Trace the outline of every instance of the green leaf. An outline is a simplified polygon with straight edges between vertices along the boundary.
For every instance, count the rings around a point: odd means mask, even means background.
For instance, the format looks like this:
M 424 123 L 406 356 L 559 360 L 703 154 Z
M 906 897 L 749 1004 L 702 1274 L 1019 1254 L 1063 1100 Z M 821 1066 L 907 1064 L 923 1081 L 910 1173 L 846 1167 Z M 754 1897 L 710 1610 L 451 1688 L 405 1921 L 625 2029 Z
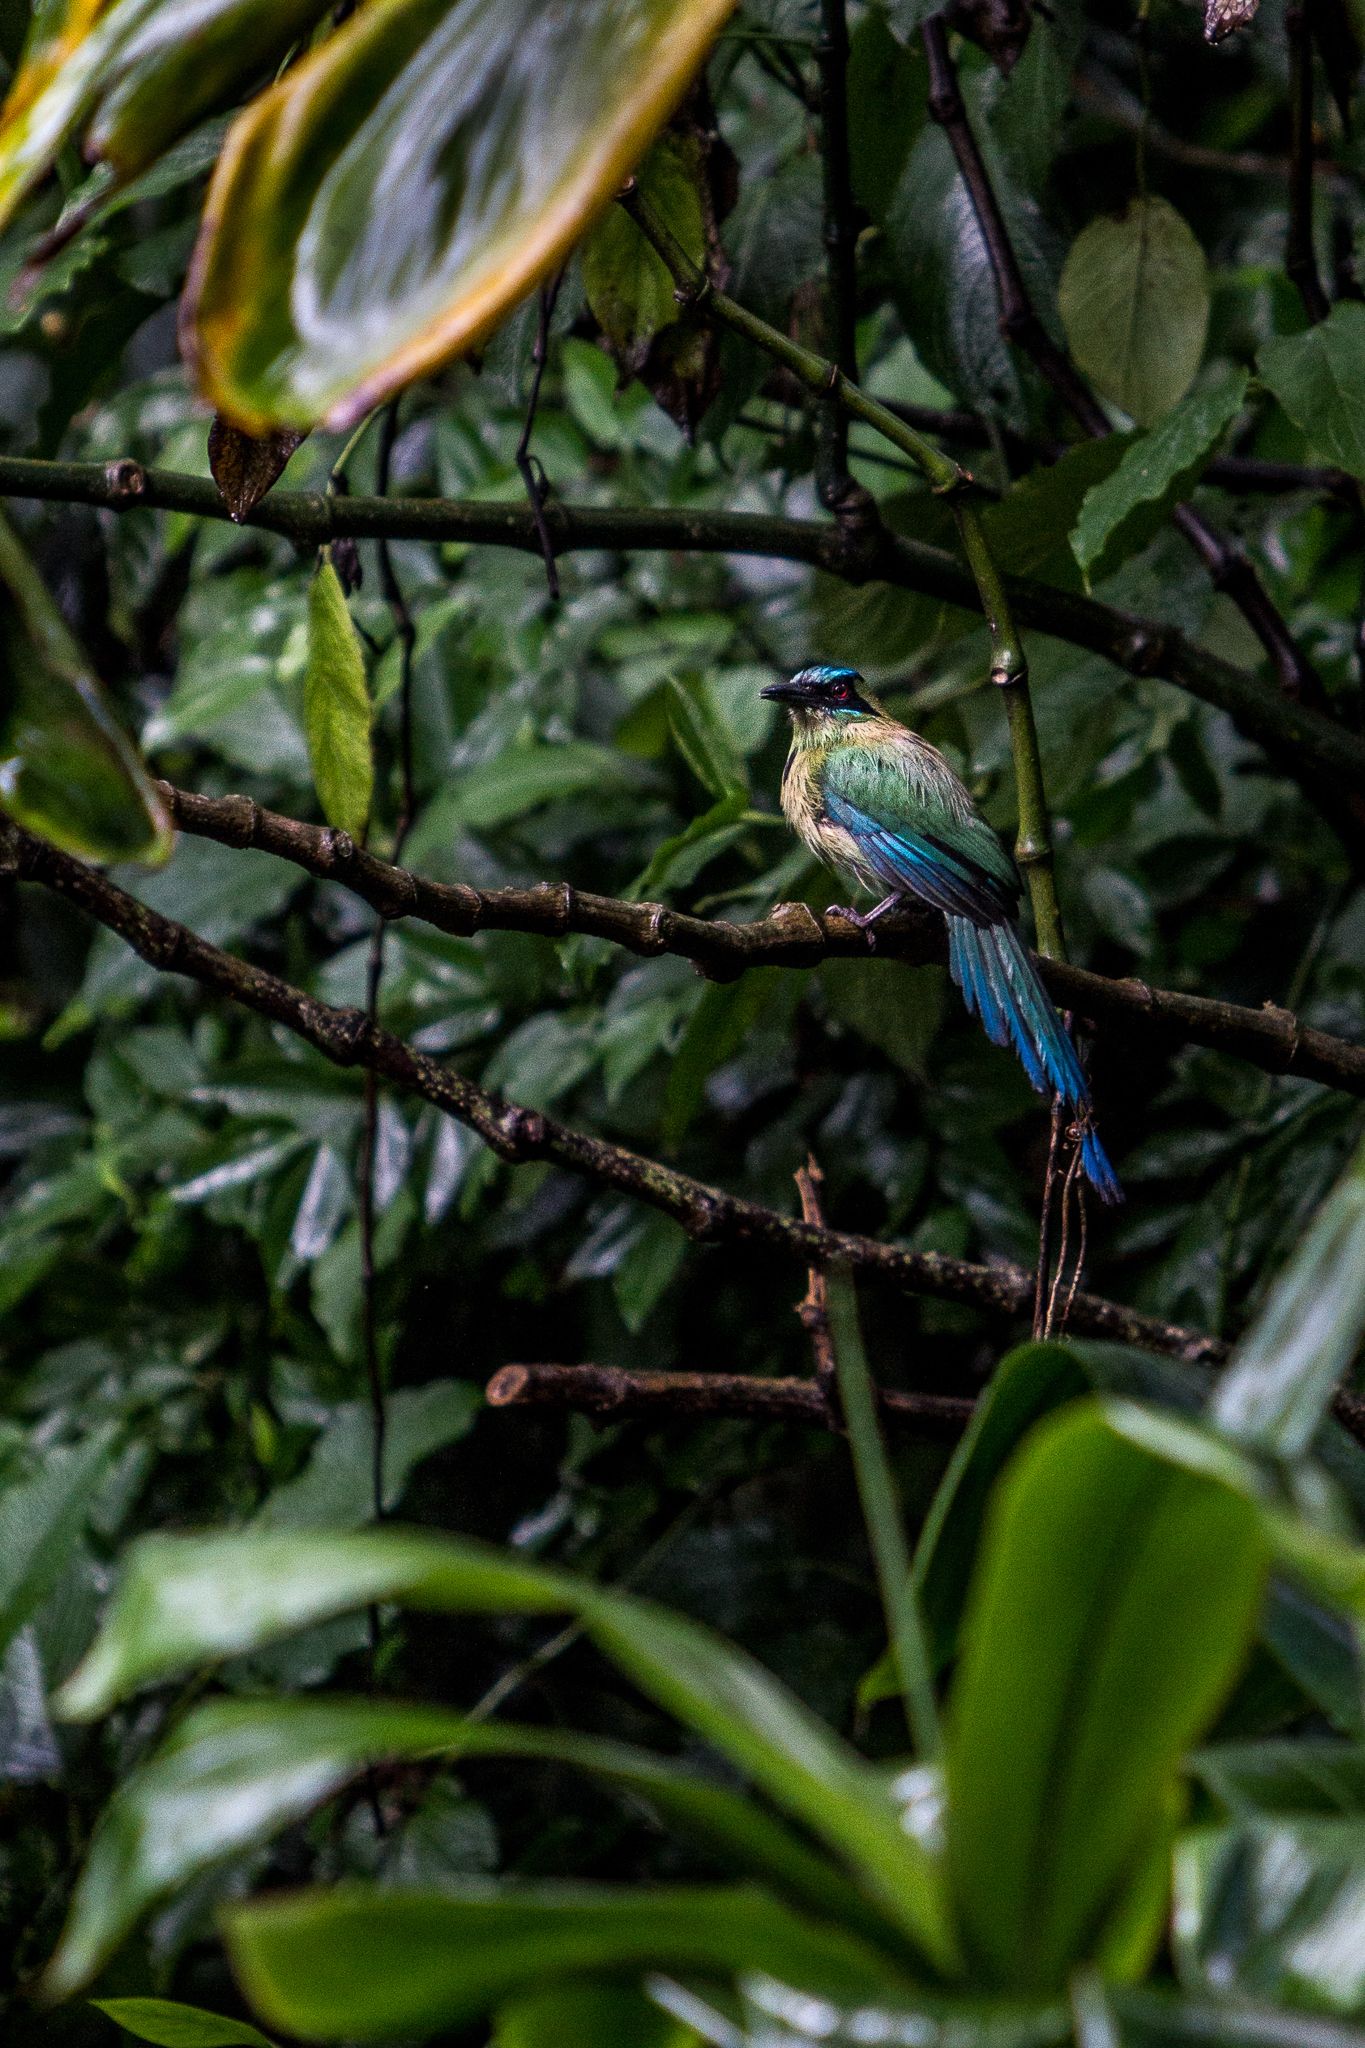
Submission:
M 0 514 L 0 666 L 5 680 L 0 695 L 0 811 L 63 850 L 96 860 L 165 861 L 173 838 L 167 813 L 139 757 L 112 716 L 87 661 L 72 638 L 11 524 Z
M 272 1491 L 255 1519 L 258 1527 L 279 1529 L 356 1527 L 372 1518 L 372 1413 L 368 1401 L 344 1404 L 320 1434 L 301 1473 Z M 392 1392 L 387 1398 L 384 1456 L 384 1498 L 390 1514 L 401 1500 L 411 1473 L 425 1457 L 467 1436 L 483 1404 L 478 1390 L 468 1382 L 452 1380 Z
M 1350 1365 L 1365 1330 L 1365 1149 L 1362 1145 L 1343 1178 L 1327 1198 L 1286 1272 L 1275 1282 L 1252 1327 L 1241 1340 L 1210 1399 L 1209 1421 L 1236 1442 L 1275 1457 L 1298 1458 L 1308 1449 L 1339 1381 Z
M 715 801 L 720 802 L 737 793 L 747 791 L 747 778 L 743 760 L 729 726 L 720 718 L 710 696 L 709 687 L 704 678 L 690 677 L 686 682 L 670 677 L 667 685 L 670 728 L 677 746 L 697 778 Z
M 672 1149 L 678 1145 L 703 1104 L 706 1083 L 713 1072 L 733 1056 L 748 1037 L 769 996 L 768 977 L 760 972 L 749 972 L 734 982 L 708 985 L 688 1023 L 668 1074 L 662 1130 L 665 1144 Z
M 208 197 L 188 309 L 204 381 L 216 407 L 252 433 L 274 425 L 349 424 L 387 395 L 481 341 L 541 278 L 554 271 L 636 165 L 703 59 L 734 0 L 572 0 L 550 9 L 533 0 L 474 0 L 455 8 L 432 0 L 394 0 L 361 10 L 251 104 L 230 133 Z M 554 81 L 554 118 L 547 111 L 546 82 Z
M 1365 1820 L 1365 1745 L 1301 1737 L 1219 1745 L 1195 1753 L 1189 1760 L 1190 1771 L 1211 1795 L 1236 1816 L 1250 1818 L 1281 1814 L 1352 1815 Z
M 1031 1343 L 1016 1348 L 1002 1360 L 980 1400 L 935 1495 L 914 1553 L 914 1579 L 933 1647 L 934 1664 L 940 1669 L 956 1655 L 962 1615 L 976 1562 L 989 1499 L 1003 1469 L 1033 1424 L 1055 1409 L 1090 1392 L 1090 1380 L 1082 1366 L 1063 1345 Z
M 1334 307 L 1326 320 L 1300 334 L 1272 339 L 1263 345 L 1257 357 L 1257 371 L 1291 419 L 1301 428 L 1321 457 L 1365 479 L 1365 306 L 1347 301 Z
M 1082 231 L 1069 252 L 1059 286 L 1060 310 L 1072 355 L 1101 392 L 1143 426 L 1151 426 L 1173 408 L 1190 387 L 1202 359 L 1211 300 L 1204 254 L 1187 224 L 1166 199 L 1136 198 L 1120 219 L 1099 218 Z
M 490 2048 L 693 2048 L 699 2038 L 693 2030 L 667 2014 L 641 1992 L 612 1984 L 586 1982 L 533 1990 L 499 2009 Z
M 619 207 L 607 212 L 585 242 L 582 253 L 583 281 L 588 303 L 612 346 L 613 353 L 625 376 L 639 374 L 656 334 L 680 321 L 681 313 L 670 271 L 642 233 Z M 702 263 L 706 254 L 705 225 L 697 173 L 697 146 L 684 136 L 667 133 L 655 143 L 635 175 L 643 198 L 695 263 Z
M 1115 1989 L 1108 1994 L 1123 2048 L 1282 2048 L 1365 2048 L 1365 2031 L 1316 2016 L 1243 2000 L 1172 1993 L 1164 1987 L 1140 1990 Z
M 159 2048 L 273 2048 L 273 2044 L 255 2026 L 193 2006 L 159 1998 L 126 1997 L 90 2001 L 128 2033 Z
M 1143 546 L 1163 525 L 1173 507 L 1185 498 L 1215 452 L 1223 434 L 1243 406 L 1249 379 L 1245 371 L 1238 368 L 1209 389 L 1186 395 L 1159 425 L 1129 444 L 1113 474 L 1087 491 L 1071 538 L 1076 560 L 1090 581 L 1100 580 Z
M 87 1520 L 95 1488 L 110 1460 L 115 1432 L 106 1428 L 72 1449 L 47 1451 L 40 1471 L 32 1478 L 0 1491 L 0 1654 L 41 1603 L 72 1554 Z
M 814 1990 L 897 1985 L 897 1973 L 849 1935 L 795 1914 L 760 1892 L 741 1889 L 664 1888 L 648 1891 L 522 1885 L 514 1893 L 466 1886 L 441 1895 L 385 1892 L 352 1886 L 269 1897 L 230 1909 L 225 1920 L 229 1956 L 252 2006 L 273 2026 L 317 2040 L 404 2038 L 467 2025 L 524 1990 L 603 1972 L 692 1971 L 724 1977 L 751 1970 L 770 1973 Z
M 1081 441 L 1050 465 L 1040 465 L 1012 486 L 998 502 L 986 508 L 983 518 L 992 551 L 1001 567 L 1018 575 L 1044 575 L 1048 580 L 1078 588 L 1080 582 L 1071 548 L 1071 532 L 1082 507 L 1095 487 L 1111 477 L 1131 443 L 1126 435 L 1114 433 L 1103 439 Z
M 245 1652 L 316 1621 L 389 1600 L 433 1611 L 576 1613 L 599 1648 L 667 1710 L 715 1744 L 778 1803 L 810 1825 L 858 1873 L 880 1907 L 924 1952 L 942 1966 L 953 1958 L 940 1874 L 921 1845 L 906 1835 L 885 1782 L 759 1664 L 709 1631 L 666 1611 L 473 1543 L 388 1528 L 353 1534 L 252 1532 L 213 1539 L 149 1537 L 133 1546 L 100 1635 L 59 1696 L 59 1711 L 70 1718 L 93 1718 L 139 1687 L 205 1661 Z
M 453 787 L 445 818 L 485 832 L 512 821 L 547 803 L 566 802 L 583 794 L 631 788 L 638 778 L 634 764 L 612 750 L 586 741 L 571 740 L 560 743 L 530 742 L 507 747 L 492 760 L 466 772 Z
M 328 822 L 349 832 L 356 841 L 363 838 L 373 796 L 372 711 L 363 654 L 342 586 L 328 551 L 324 551 L 309 591 L 307 663 L 304 678 L 304 714 L 309 753 L 318 798 Z
M 858 111 L 850 123 L 849 142 L 850 175 L 855 199 L 878 226 L 882 225 L 912 144 L 925 119 L 927 104 L 927 68 L 918 49 L 910 50 L 890 31 L 885 14 L 871 7 L 853 29 L 850 39 L 847 86 L 849 107 Z
M 594 1775 L 649 1807 L 738 1873 L 758 1877 L 781 1896 L 887 1943 L 888 1925 L 841 1872 L 750 1801 L 664 1760 L 620 1744 L 562 1732 L 467 1721 L 447 1710 L 331 1697 L 270 1703 L 213 1701 L 192 1712 L 155 1757 L 120 1784 L 99 1822 L 45 1986 L 52 1996 L 69 1996 L 97 1972 L 148 1908 L 222 1858 L 262 1842 L 333 1795 L 367 1765 L 385 1759 L 419 1760 L 435 1755 L 513 1757 L 556 1762 Z
M 1250 1820 L 1229 1828 L 1194 1832 L 1180 1842 L 1175 1865 L 1174 1955 L 1179 1978 L 1191 1990 L 1263 2000 L 1304 2010 L 1359 2017 L 1365 2009 L 1365 1828 L 1357 1815 L 1349 1819 Z
M 1005 1990 L 1059 1991 L 1078 1964 L 1102 1959 L 1131 1889 L 1146 1878 L 1183 1751 L 1207 1726 L 1232 1685 L 1247 1649 L 1264 1588 L 1266 1545 L 1254 1506 L 1204 1474 L 1175 1468 L 1117 1434 L 1100 1404 L 1076 1404 L 1032 1432 L 996 1493 L 972 1589 L 950 1711 L 947 1762 L 949 1857 L 965 1945 L 980 1978 Z

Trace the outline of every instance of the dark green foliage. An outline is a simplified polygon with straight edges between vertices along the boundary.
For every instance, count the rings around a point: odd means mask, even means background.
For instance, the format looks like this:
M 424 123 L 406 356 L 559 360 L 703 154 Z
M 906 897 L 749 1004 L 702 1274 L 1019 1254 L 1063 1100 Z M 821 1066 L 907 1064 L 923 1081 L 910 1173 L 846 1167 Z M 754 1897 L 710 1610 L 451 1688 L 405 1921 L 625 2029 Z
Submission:
M 1086 1286 L 1241 1346 L 1216 1402 L 1205 1370 L 1097 1344 L 1036 1347 L 960 1302 L 860 1289 L 866 1357 L 885 1386 L 986 1395 L 962 1446 L 890 1435 L 917 1601 L 876 1599 L 898 1545 L 864 1407 L 849 1415 L 877 1522 L 869 1545 L 844 1437 L 728 1419 L 604 1419 L 483 1404 L 482 1385 L 509 1361 L 808 1374 L 797 1272 L 750 1245 L 693 1245 L 672 1219 L 559 1167 L 504 1164 L 464 1128 L 388 1086 L 375 1104 L 372 1316 L 361 1277 L 365 1083 L 0 876 L 0 2029 L 16 2048 L 249 2044 L 242 1988 L 278 2001 L 278 2028 L 478 2042 L 491 2003 L 497 2048 L 694 2048 L 695 2042 L 1164 2043 L 1234 2038 L 1361 2048 L 1361 1453 L 1322 1413 L 1358 1348 L 1359 1188 L 1314 1224 L 1360 1129 L 1357 1099 L 1107 1020 L 1088 1065 L 1129 1206 L 1089 1222 Z M 12 522 L 62 624 L 47 640 L 12 594 L 0 628 L 0 795 L 16 818 L 101 858 L 154 849 L 162 816 L 102 706 L 170 782 L 348 829 L 388 855 L 404 801 L 402 600 L 413 627 L 409 867 L 486 888 L 546 881 L 741 920 L 831 892 L 775 813 L 785 736 L 759 688 L 807 660 L 846 660 L 944 751 L 1007 840 L 1017 817 L 1009 743 L 980 619 L 937 598 L 762 557 L 607 548 L 561 558 L 556 605 L 538 551 L 362 539 L 358 591 L 270 531 L 140 508 L 14 501 Z M 963 97 L 1041 322 L 1123 413 L 1091 444 L 1000 325 L 992 267 L 929 97 L 916 0 L 849 5 L 859 367 L 879 397 L 978 417 L 954 448 L 996 498 L 985 531 L 1007 571 L 1147 617 L 1275 685 L 1259 641 L 1168 524 L 1184 496 L 1245 548 L 1349 732 L 1359 731 L 1360 505 L 1340 484 L 1251 491 L 1222 454 L 1363 472 L 1358 157 L 1319 88 L 1318 264 L 1342 302 L 1311 328 L 1284 270 L 1288 122 L 1278 21 L 1211 54 L 1189 9 L 1152 10 L 1143 34 L 1108 0 L 1039 12 L 1011 75 L 955 42 Z M 813 1150 L 831 1224 L 962 1258 L 1033 1263 L 1048 1124 L 1010 1058 L 985 1043 L 941 971 L 874 956 L 707 983 L 682 959 L 500 930 L 459 939 L 401 920 L 385 930 L 381 1022 L 512 1099 L 783 1211 Z M 1025 625 L 1070 954 L 1098 972 L 1296 1014 L 1351 1041 L 1365 1035 L 1365 906 L 1346 846 L 1288 770 L 1205 702 Z M 266 38 L 240 66 L 144 113 L 161 139 L 210 117 L 120 191 L 69 146 L 0 237 L 0 454 L 207 475 L 209 418 L 175 352 L 174 311 L 228 112 L 291 55 Z M 531 447 L 556 505 L 815 515 L 829 450 L 822 419 L 760 356 L 686 312 L 625 215 L 607 213 L 560 281 Z M 692 250 L 709 249 L 739 303 L 828 352 L 814 0 L 750 0 L 645 180 Z M 535 296 L 357 441 L 316 430 L 280 487 L 526 504 L 517 461 L 538 322 Z M 353 895 L 270 854 L 181 834 L 167 866 L 113 871 L 145 903 L 332 1004 L 365 1005 L 375 920 Z M 208 1552 L 177 1627 L 98 1722 L 61 1722 L 52 1696 L 89 1649 L 131 1545 L 150 1533 L 215 1530 L 253 1544 L 239 1594 L 279 1601 L 272 1626 L 245 1627 L 220 1555 Z M 386 1384 L 382 1502 L 418 1545 L 482 1539 L 499 1569 L 475 1600 L 416 1596 L 410 1575 L 341 1583 L 375 1516 L 370 1363 Z M 894 534 L 952 552 L 952 511 L 857 424 L 849 464 Z M 943 1697 L 947 1778 L 961 1793 L 945 1842 L 934 1780 L 907 1769 L 900 1694 L 919 1630 Z M 80 1897 L 57 1989 L 101 1999 L 44 2009 L 29 1996 Z M 36 275 L 27 261 L 70 204 L 90 218 Z M 30 10 L 0 1 L 0 63 L 15 64 Z M 1305 1236 L 1316 1255 L 1257 1316 Z M 7 590 L 32 572 L 7 539 Z M 395 2015 L 384 1957 L 413 2000 Z

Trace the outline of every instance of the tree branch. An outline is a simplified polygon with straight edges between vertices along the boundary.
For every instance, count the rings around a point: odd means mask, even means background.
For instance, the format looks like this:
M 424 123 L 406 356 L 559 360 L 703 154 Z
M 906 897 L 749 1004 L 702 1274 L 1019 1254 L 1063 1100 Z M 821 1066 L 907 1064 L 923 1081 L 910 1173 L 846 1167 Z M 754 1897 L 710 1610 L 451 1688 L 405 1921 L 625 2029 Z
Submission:
M 816 1380 L 700 1371 L 633 1371 L 595 1364 L 516 1363 L 504 1366 L 487 1382 L 486 1397 L 494 1407 L 550 1406 L 568 1408 L 604 1419 L 733 1417 L 758 1420 L 805 1423 L 827 1429 L 835 1426 L 825 1394 Z M 969 1422 L 975 1403 L 958 1396 L 882 1391 L 881 1404 L 887 1420 L 912 1424 L 921 1435 L 956 1438 Z
M 40 884 L 77 905 L 160 971 L 179 974 L 284 1027 L 338 1066 L 369 1068 L 468 1127 L 509 1164 L 543 1159 L 634 1197 L 671 1216 L 697 1241 L 763 1246 L 802 1266 L 833 1261 L 908 1293 L 955 1301 L 1010 1320 L 1028 1316 L 1034 1277 L 1014 1265 L 979 1265 L 937 1253 L 913 1251 L 863 1236 L 819 1228 L 735 1196 L 542 1114 L 505 1101 L 371 1022 L 362 1011 L 331 1006 L 230 954 L 134 899 L 99 872 L 12 825 L 0 827 L 0 873 Z M 1222 1340 L 1170 1324 L 1102 1297 L 1080 1293 L 1072 1309 L 1070 1328 L 1196 1363 L 1217 1361 L 1227 1353 Z
M 454 936 L 467 937 L 481 930 L 515 930 L 559 939 L 571 933 L 604 939 L 644 958 L 671 953 L 689 959 L 711 980 L 728 981 L 755 967 L 808 968 L 827 958 L 867 957 L 866 936 L 841 915 L 790 902 L 751 924 L 704 919 L 654 903 L 624 901 L 555 883 L 493 890 L 430 881 L 367 853 L 342 832 L 286 818 L 245 796 L 203 797 L 163 782 L 158 788 L 178 828 L 232 847 L 262 849 L 291 862 L 316 878 L 345 886 L 386 918 L 414 917 Z M 1150 986 L 1135 979 L 1114 980 L 1071 965 L 1039 959 L 1038 965 L 1057 1004 L 1098 1023 L 1127 1023 L 1170 1040 L 1206 1046 L 1272 1073 L 1290 1074 L 1365 1097 L 1365 1049 L 1304 1024 L 1291 1012 L 1267 1003 L 1261 1010 Z M 940 963 L 947 957 L 942 920 L 930 912 L 901 911 L 879 920 L 877 955 L 914 964 Z
M 996 286 L 1002 332 L 1015 345 L 1023 349 L 1089 437 L 1107 438 L 1112 424 L 1072 362 L 1046 330 L 1029 295 L 984 161 L 971 128 L 949 50 L 945 17 L 935 13 L 921 25 L 930 76 L 929 112 L 946 133 L 980 228 Z M 1243 550 L 1223 537 L 1189 504 L 1176 507 L 1173 521 L 1199 555 L 1216 589 L 1227 592 L 1268 652 L 1285 696 L 1323 710 L 1327 700 L 1319 677 L 1298 646 Z
M 1004 584 L 1015 613 L 1023 625 L 1102 656 L 1130 675 L 1163 679 L 1225 712 L 1245 736 L 1265 748 L 1278 771 L 1294 779 L 1324 811 L 1333 791 L 1365 788 L 1365 740 L 1317 712 L 1290 703 L 1266 682 L 1199 647 L 1164 623 L 1024 578 L 1007 577 Z M 543 509 L 558 556 L 581 550 L 652 550 L 756 556 L 804 563 L 856 586 L 878 582 L 924 594 L 971 612 L 983 607 L 970 575 L 959 561 L 939 547 L 882 530 L 853 536 L 831 523 L 722 511 L 678 511 L 671 508 L 571 508 L 552 502 Z M 528 509 L 518 505 L 415 498 L 399 499 L 274 491 L 240 524 L 278 534 L 305 551 L 342 537 L 495 545 L 539 555 L 540 543 Z M 140 507 L 226 521 L 230 516 L 212 480 L 143 467 L 130 459 L 78 465 L 0 455 L 0 496 L 81 504 L 121 513 Z

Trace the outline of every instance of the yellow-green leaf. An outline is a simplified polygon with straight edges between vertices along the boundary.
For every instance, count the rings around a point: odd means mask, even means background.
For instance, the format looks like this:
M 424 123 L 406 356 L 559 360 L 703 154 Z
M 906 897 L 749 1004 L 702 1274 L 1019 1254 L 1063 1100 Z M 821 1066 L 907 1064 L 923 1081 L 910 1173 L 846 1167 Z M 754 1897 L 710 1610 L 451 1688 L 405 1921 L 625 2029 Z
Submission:
M 555 269 L 633 169 L 700 64 L 734 0 L 495 0 L 373 0 L 248 108 L 230 132 L 211 187 L 190 287 L 187 326 L 203 383 L 219 408 L 247 430 L 351 422 L 378 400 L 483 339 L 538 280 Z
M 305 727 L 314 780 L 323 812 L 330 823 L 360 838 L 368 820 L 373 788 L 371 738 L 372 712 L 363 656 L 339 578 L 329 556 L 325 554 L 309 591 L 308 658 L 304 681 Z
M 111 713 L 86 658 L 70 634 L 16 532 L 0 514 L 0 811 L 65 851 L 96 860 L 160 863 L 170 855 L 172 836 L 168 815 L 137 753 Z

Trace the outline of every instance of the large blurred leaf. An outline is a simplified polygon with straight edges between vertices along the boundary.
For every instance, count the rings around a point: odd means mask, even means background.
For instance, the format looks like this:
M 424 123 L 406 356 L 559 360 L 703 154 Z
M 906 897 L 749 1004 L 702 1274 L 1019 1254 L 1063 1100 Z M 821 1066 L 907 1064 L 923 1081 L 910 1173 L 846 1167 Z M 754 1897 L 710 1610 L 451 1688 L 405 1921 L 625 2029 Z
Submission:
M 1001 1362 L 979 1402 L 936 1493 L 914 1555 L 914 1576 L 938 1666 L 945 1665 L 956 1654 L 959 1628 L 978 1550 L 989 1497 L 1004 1467 L 1032 1425 L 1054 1409 L 1089 1392 L 1091 1383 L 1081 1364 L 1060 1344 L 1026 1344 L 1009 1353 Z
M 186 321 L 205 384 L 218 407 L 246 429 L 352 421 L 386 395 L 482 339 L 535 283 L 556 267 L 631 170 L 695 72 L 734 0 L 571 0 L 552 8 L 524 0 L 375 0 L 248 108 L 231 132 L 209 195 Z
M 402 2038 L 469 2024 L 514 1993 L 579 1975 L 661 1968 L 729 1977 L 744 1970 L 768 1971 L 815 1990 L 897 1985 L 896 1973 L 848 1935 L 793 1913 L 759 1891 L 691 1888 L 636 1891 L 527 1885 L 516 1890 L 394 1894 L 356 1887 L 278 1895 L 231 1909 L 225 1925 L 229 1954 L 250 2001 L 268 2023 L 317 2040 Z
M 18 822 L 67 851 L 93 859 L 162 862 L 170 853 L 171 831 L 167 814 L 138 756 L 106 706 L 101 690 L 13 529 L 0 514 L 0 807 Z
M 1358 1818 L 1249 1821 L 1226 1829 L 1197 1831 L 1183 1839 L 1176 1860 L 1175 1960 L 1181 1980 L 1193 1989 L 1256 1998 L 1346 2016 L 1365 2016 L 1365 1827 Z
M 1300 334 L 1272 339 L 1262 346 L 1257 359 L 1258 373 L 1319 454 L 1358 477 L 1365 477 L 1365 306 L 1345 301 L 1334 308 L 1326 320 Z
M 1302 1455 L 1310 1445 L 1337 1384 L 1355 1356 L 1365 1325 L 1365 1149 L 1362 1145 L 1347 1172 L 1324 1203 L 1287 1271 L 1278 1278 L 1253 1326 L 1241 1340 L 1210 1401 L 1209 1418 L 1214 1425 L 1248 1447 L 1287 1459 Z
M 1114 1434 L 1100 1406 L 1085 1403 L 1042 1425 L 1027 1441 L 996 1495 L 972 1590 L 951 1710 L 947 1766 L 950 1864 L 965 1943 L 983 1981 L 1013 1990 L 1059 1991 L 1078 1963 L 1103 1956 L 1134 1884 L 1147 1877 L 1181 1755 L 1225 1698 L 1245 1653 L 1264 1585 L 1266 1547 L 1254 1506 L 1204 1476 L 1170 1467 Z
M 4 221 L 72 133 L 90 121 L 89 152 L 109 161 L 122 177 L 147 166 L 206 112 L 230 99 L 237 84 L 273 63 L 303 31 L 327 11 L 328 0 L 62 0 L 38 11 L 18 72 L 0 115 L 0 221 Z
M 92 1718 L 132 1690 L 187 1666 L 251 1649 L 305 1625 L 361 1606 L 390 1600 L 430 1610 L 577 1614 L 597 1646 L 665 1708 L 712 1742 L 781 1805 L 811 1826 L 863 1878 L 882 1909 L 937 1963 L 946 1966 L 954 1959 L 940 1872 L 920 1843 L 903 1833 L 896 1805 L 882 1778 L 758 1663 L 703 1627 L 659 1608 L 469 1542 L 392 1528 L 355 1534 L 251 1533 L 214 1539 L 151 1537 L 134 1546 L 100 1636 L 60 1695 L 61 1710 L 71 1717 Z
M 1094 220 L 1073 243 L 1059 282 L 1060 310 L 1072 353 L 1099 390 L 1143 426 L 1151 426 L 1178 402 L 1192 382 L 1202 358 L 1210 301 L 1206 261 L 1191 229 L 1166 199 L 1149 197 L 1134 200 L 1121 218 Z
M 739 1874 L 759 1877 L 778 1894 L 885 1942 L 888 1930 L 846 1877 L 750 1801 L 678 1766 L 625 1745 L 573 1734 L 470 1721 L 443 1709 L 334 1698 L 271 1703 L 212 1701 L 193 1712 L 154 1759 L 124 1780 L 100 1819 L 45 1986 L 54 1995 L 69 1995 L 95 1973 L 150 1905 L 223 1857 L 263 1840 L 339 1791 L 366 1764 L 383 1759 L 420 1760 L 440 1753 L 548 1760 L 586 1771 L 644 1803 Z
M 1238 368 L 1207 390 L 1189 394 L 1154 428 L 1131 443 L 1113 472 L 1086 492 L 1071 539 L 1075 557 L 1089 580 L 1100 580 L 1141 547 L 1157 532 L 1175 505 L 1187 494 L 1213 455 L 1224 432 L 1243 405 L 1249 380 L 1246 372 Z
M 692 2029 L 664 2012 L 641 1991 L 615 1984 L 586 1982 L 532 1990 L 499 2009 L 490 2048 L 694 2048 L 699 2038 Z

